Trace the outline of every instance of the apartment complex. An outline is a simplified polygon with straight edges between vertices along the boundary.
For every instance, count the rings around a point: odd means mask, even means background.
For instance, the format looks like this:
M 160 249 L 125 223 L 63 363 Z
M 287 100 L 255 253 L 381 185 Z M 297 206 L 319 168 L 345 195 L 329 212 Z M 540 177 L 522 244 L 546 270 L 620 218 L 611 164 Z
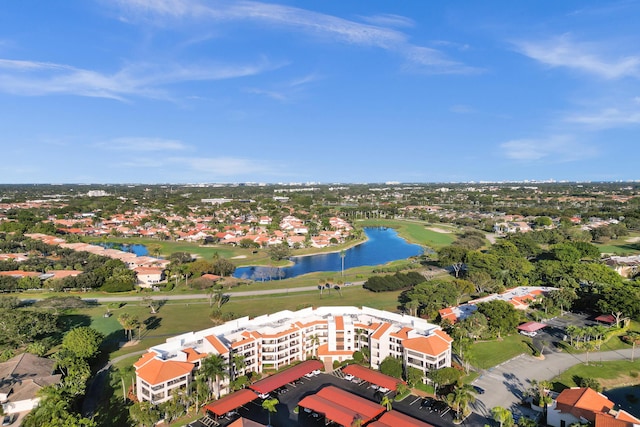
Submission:
M 136 390 L 138 399 L 150 401 L 155 404 L 168 400 L 175 388 L 188 388 L 203 359 L 212 354 L 221 355 L 227 362 L 231 374 L 240 375 L 250 371 L 259 372 L 277 370 L 294 362 L 316 357 L 326 364 L 351 359 L 355 351 L 368 347 L 371 354 L 371 366 L 377 369 L 386 356 L 392 356 L 403 360 L 406 365 L 415 367 L 425 372 L 451 365 L 451 338 L 436 325 L 431 324 L 420 318 L 364 307 L 309 307 L 293 312 L 287 310 L 250 319 L 246 316 L 215 327 L 196 332 L 191 332 L 167 339 L 166 343 L 153 347 L 134 364 L 136 371 Z M 232 364 L 237 355 L 242 357 L 244 367 L 238 372 Z M 228 380 L 221 384 L 224 391 L 228 385 Z

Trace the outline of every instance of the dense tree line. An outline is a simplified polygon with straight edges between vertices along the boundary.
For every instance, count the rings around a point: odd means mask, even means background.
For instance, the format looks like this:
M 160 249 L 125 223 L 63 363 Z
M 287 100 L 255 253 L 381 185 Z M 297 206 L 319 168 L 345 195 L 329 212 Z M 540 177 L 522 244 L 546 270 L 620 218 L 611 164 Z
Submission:
M 424 276 L 414 271 L 406 273 L 399 272 L 393 275 L 375 276 L 369 278 L 363 285 L 364 288 L 374 292 L 378 292 L 399 290 L 409 288 L 425 281 Z

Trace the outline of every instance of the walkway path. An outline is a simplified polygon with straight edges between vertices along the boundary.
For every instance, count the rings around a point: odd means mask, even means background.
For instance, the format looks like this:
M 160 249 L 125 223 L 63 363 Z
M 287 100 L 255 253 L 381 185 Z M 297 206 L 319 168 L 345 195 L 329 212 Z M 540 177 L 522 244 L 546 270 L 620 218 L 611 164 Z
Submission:
M 527 355 L 521 355 L 490 369 L 486 370 L 473 384 L 487 390 L 484 394 L 477 396 L 477 400 L 474 406 L 475 411 L 486 416 L 490 414 L 491 407 L 499 406 L 514 409 L 524 396 L 524 392 L 530 388 L 531 380 L 550 380 L 574 365 L 586 362 L 587 354 L 570 354 L 562 352 L 551 352 L 545 355 L 545 359 L 541 360 Z M 592 362 L 619 360 L 631 360 L 632 349 L 590 353 L 588 359 Z

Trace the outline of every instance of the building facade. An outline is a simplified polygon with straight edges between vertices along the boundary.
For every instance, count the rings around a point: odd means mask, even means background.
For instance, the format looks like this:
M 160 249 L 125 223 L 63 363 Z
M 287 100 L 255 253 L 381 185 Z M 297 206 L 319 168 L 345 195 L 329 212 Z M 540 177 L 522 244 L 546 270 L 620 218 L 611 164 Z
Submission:
M 167 339 L 166 343 L 153 347 L 134 364 L 136 371 L 136 391 L 138 399 L 150 401 L 155 404 L 169 400 L 174 389 L 187 389 L 203 359 L 212 354 L 223 356 L 232 375 L 242 375 L 248 372 L 266 372 L 282 368 L 294 362 L 316 357 L 330 367 L 334 361 L 344 361 L 352 358 L 354 352 L 366 347 L 370 349 L 371 367 L 378 368 L 385 357 L 391 356 L 401 359 L 406 365 L 416 367 L 426 373 L 431 370 L 451 366 L 451 338 L 437 325 L 431 324 L 420 318 L 364 307 L 320 307 L 308 308 L 293 312 L 287 310 L 250 319 L 245 317 L 211 328 L 196 332 L 191 332 Z M 236 357 L 242 357 L 242 370 L 237 371 L 233 364 Z M 228 379 L 221 383 L 223 392 L 228 386 Z

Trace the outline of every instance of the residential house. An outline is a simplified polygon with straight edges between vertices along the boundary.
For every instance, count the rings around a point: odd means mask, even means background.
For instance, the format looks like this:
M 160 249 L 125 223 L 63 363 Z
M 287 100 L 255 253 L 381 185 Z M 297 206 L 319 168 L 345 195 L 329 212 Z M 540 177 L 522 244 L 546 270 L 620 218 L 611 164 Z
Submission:
M 632 427 L 640 424 L 640 420 L 623 410 L 614 410 L 615 404 L 605 396 L 590 388 L 585 388 L 576 387 L 563 390 L 556 398 L 552 404 L 548 409 L 547 416 L 547 425 L 554 427 L 568 427 L 574 423 L 589 424 L 595 427 Z
M 29 353 L 23 353 L 7 361 L 0 364 L 0 403 L 5 413 L 10 414 L 28 411 L 32 410 L 39 402 L 38 391 L 45 386 L 57 384 L 61 381 L 61 375 L 54 374 L 55 362 L 51 359 L 38 357 Z

